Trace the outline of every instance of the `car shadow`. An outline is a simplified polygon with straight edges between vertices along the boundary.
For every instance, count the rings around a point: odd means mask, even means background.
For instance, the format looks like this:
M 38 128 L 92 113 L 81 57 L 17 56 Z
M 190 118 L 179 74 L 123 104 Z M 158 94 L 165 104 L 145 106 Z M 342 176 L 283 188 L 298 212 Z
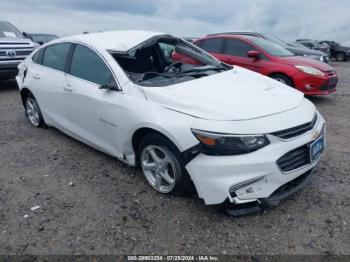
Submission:
M 14 80 L 8 80 L 4 81 L 0 80 L 0 92 L 5 91 L 14 91 L 18 90 L 18 86 L 16 81 Z
M 334 103 L 333 98 L 334 100 L 334 95 L 333 97 L 325 96 L 304 96 L 308 99 L 315 104 L 328 104 L 326 103 L 330 104 Z

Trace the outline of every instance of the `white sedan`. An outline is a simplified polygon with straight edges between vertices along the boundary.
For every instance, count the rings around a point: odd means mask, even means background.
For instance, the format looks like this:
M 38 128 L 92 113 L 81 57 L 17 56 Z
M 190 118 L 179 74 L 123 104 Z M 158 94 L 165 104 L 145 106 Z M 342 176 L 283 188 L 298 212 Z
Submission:
M 230 203 L 234 214 L 242 214 L 264 206 L 276 205 L 282 199 L 304 186 L 309 179 L 312 170 L 319 160 L 324 147 L 325 122 L 312 103 L 305 99 L 302 93 L 269 78 L 237 66 L 232 67 L 217 60 L 199 48 L 186 41 L 166 34 L 143 31 L 114 31 L 73 36 L 56 40 L 39 48 L 19 65 L 17 80 L 25 109 L 31 124 L 36 127 L 47 125 L 54 127 L 71 136 L 132 166 L 141 166 L 144 175 L 149 184 L 160 193 L 186 193 L 193 187 L 206 204 Z

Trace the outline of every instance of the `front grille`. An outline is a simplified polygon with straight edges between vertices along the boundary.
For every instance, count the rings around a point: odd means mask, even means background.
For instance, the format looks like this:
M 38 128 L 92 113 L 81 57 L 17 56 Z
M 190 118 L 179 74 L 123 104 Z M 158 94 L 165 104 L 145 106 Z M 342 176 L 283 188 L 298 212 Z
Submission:
M 309 144 L 302 146 L 291 151 L 287 153 L 277 160 L 277 163 L 280 169 L 284 172 L 288 172 L 299 168 L 308 164 L 310 164 L 309 149 Z
M 321 85 L 320 90 L 324 91 L 331 90 L 335 89 L 337 85 L 338 81 L 338 78 L 336 77 L 334 77 L 324 82 L 322 86 Z
M 23 42 L 25 43 L 21 42 L 0 42 L 0 45 L 30 45 L 30 43 L 27 43 Z
M 316 113 L 312 121 L 308 123 L 304 124 L 291 128 L 279 131 L 270 134 L 272 135 L 282 139 L 289 139 L 303 134 L 313 129 L 314 126 L 317 120 L 317 115 Z
M 21 56 L 25 55 L 25 56 L 29 55 L 32 51 L 33 50 L 23 50 L 11 49 L 14 50 L 16 52 L 16 56 Z M 7 56 L 6 54 L 6 50 L 0 50 L 0 56 Z

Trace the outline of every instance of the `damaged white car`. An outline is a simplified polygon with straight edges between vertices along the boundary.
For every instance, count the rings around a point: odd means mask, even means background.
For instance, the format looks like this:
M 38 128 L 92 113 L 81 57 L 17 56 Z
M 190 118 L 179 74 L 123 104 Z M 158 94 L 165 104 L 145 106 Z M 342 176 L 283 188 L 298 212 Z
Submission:
M 302 93 L 272 79 L 237 66 L 232 67 L 217 60 L 199 48 L 181 39 L 166 34 L 142 31 L 115 31 L 74 36 L 63 38 L 42 46 L 20 64 L 17 79 L 26 113 L 32 125 L 37 127 L 45 125 L 52 126 L 73 137 L 130 165 L 141 166 L 144 175 L 149 184 L 160 193 L 183 193 L 193 187 L 207 205 L 229 203 L 233 216 L 256 211 L 264 206 L 276 205 L 282 199 L 304 186 L 309 179 L 312 170 L 319 160 L 325 144 L 325 122 L 312 103 L 305 99 Z

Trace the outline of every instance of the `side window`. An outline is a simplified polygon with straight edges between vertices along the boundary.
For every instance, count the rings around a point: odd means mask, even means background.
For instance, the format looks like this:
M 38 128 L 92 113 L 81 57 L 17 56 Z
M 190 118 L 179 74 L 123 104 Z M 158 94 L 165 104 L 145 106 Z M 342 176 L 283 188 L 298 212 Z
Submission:
M 71 45 L 70 43 L 64 43 L 60 44 L 56 44 L 46 47 L 45 50 L 42 62 L 42 65 L 61 71 L 64 71 L 65 68 L 66 58 Z
M 82 45 L 76 45 L 74 53 L 72 57 L 70 68 L 70 74 L 79 78 L 101 85 L 105 85 L 111 82 L 112 77 L 111 73 L 109 69 L 105 63 L 94 51 L 89 48 Z
M 225 42 L 224 54 L 241 57 L 248 57 L 247 55 L 248 51 L 256 50 L 256 48 L 238 39 L 226 39 Z
M 211 39 L 207 39 L 203 40 L 196 44 L 197 45 L 201 48 L 208 52 L 217 53 L 221 53 L 222 51 L 223 38 L 209 38 Z
M 42 64 L 43 54 L 45 49 L 43 48 L 39 50 L 33 55 L 32 60 L 34 62 L 38 64 Z
M 306 47 L 311 48 L 313 47 L 311 43 L 307 42 L 303 42 L 303 43 Z

